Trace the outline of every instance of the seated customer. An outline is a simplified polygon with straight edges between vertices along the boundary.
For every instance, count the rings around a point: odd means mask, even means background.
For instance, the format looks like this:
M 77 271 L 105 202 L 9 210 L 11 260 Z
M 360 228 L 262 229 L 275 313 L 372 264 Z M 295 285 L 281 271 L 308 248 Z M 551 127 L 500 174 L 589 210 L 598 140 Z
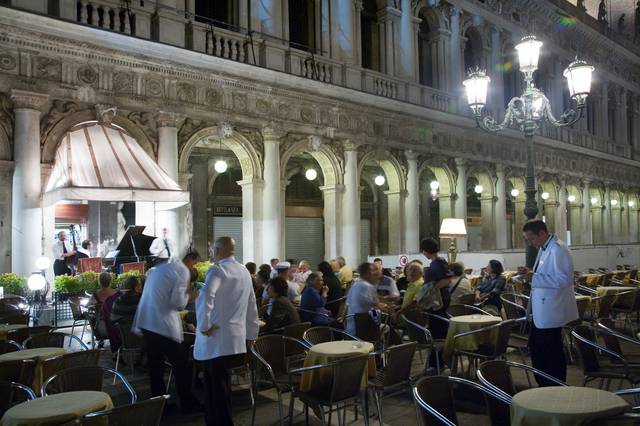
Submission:
M 464 265 L 461 263 L 453 263 L 450 265 L 450 269 L 453 274 L 451 281 L 450 290 L 451 300 L 451 304 L 460 304 L 460 297 L 469 294 L 473 294 L 470 284 L 464 273 Z
M 324 285 L 328 288 L 327 299 L 327 303 L 329 306 L 327 307 L 331 312 L 332 317 L 337 318 L 340 307 L 340 302 L 331 303 L 342 298 L 344 295 L 344 291 L 337 276 L 329 262 L 323 261 L 318 264 L 318 270 L 322 275 Z
M 121 287 L 122 287 L 123 292 L 114 302 L 112 306 L 110 318 L 112 323 L 120 321 L 130 323 L 132 323 L 142 294 L 142 284 L 140 278 L 135 276 L 131 276 L 125 280 Z
M 312 273 L 307 276 L 306 286 L 302 293 L 300 308 L 301 309 L 300 316 L 302 321 L 309 321 L 315 326 L 325 326 L 330 323 L 329 312 L 325 307 L 329 288 L 324 285 L 322 276 L 316 273 Z
M 502 308 L 500 297 L 506 286 L 506 281 L 502 274 L 504 269 L 501 263 L 497 260 L 490 260 L 486 268 L 486 273 L 483 278 L 481 283 L 476 290 L 476 303 L 485 300 L 485 307 L 493 306 L 498 314 Z
M 299 323 L 300 319 L 297 311 L 295 307 L 287 296 L 288 288 L 287 280 L 279 276 L 272 279 L 268 286 L 268 293 L 271 303 L 269 313 L 264 319 L 266 324 L 260 331 L 267 332 L 289 325 Z
M 396 323 L 402 314 L 417 307 L 416 298 L 424 283 L 422 265 L 417 262 L 410 262 L 405 268 L 406 279 L 409 283 L 404 296 L 401 309 L 395 312 L 393 318 Z

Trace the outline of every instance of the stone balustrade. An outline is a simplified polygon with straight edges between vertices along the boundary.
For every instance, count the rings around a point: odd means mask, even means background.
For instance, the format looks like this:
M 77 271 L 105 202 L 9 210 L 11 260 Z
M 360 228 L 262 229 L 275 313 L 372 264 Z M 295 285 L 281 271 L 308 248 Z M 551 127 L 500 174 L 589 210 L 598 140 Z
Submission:
M 285 53 L 285 71 L 291 74 L 331 84 L 341 84 L 339 76 L 342 63 L 327 58 L 291 48 Z
M 136 22 L 136 18 L 139 12 L 149 16 L 149 13 L 142 8 L 124 8 L 121 1 L 110 0 L 78 0 L 76 7 L 76 21 L 82 24 L 89 25 L 104 29 L 131 35 L 135 35 Z

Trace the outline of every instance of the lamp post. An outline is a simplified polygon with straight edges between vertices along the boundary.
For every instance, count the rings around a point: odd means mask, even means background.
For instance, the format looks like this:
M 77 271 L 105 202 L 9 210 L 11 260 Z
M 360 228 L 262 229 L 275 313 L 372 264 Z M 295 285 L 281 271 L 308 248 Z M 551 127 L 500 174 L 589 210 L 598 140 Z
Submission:
M 520 44 L 516 46 L 521 71 L 524 75 L 525 85 L 524 92 L 518 97 L 512 98 L 508 103 L 503 121 L 499 123 L 493 118 L 487 115 L 483 115 L 490 79 L 485 72 L 477 69 L 471 72 L 468 79 L 463 82 L 467 94 L 468 102 L 478 127 L 490 133 L 497 133 L 508 127 L 517 128 L 523 132 L 526 144 L 527 158 L 525 177 L 526 184 L 525 189 L 526 198 L 524 212 L 527 220 L 535 219 L 539 211 L 536 200 L 536 187 L 534 163 L 534 151 L 533 136 L 544 121 L 556 127 L 570 126 L 580 120 L 586 106 L 586 99 L 590 92 L 592 72 L 594 68 L 583 61 L 577 59 L 568 66 L 563 73 L 567 81 L 570 95 L 577 105 L 563 112 L 559 119 L 553 115 L 549 101 L 543 93 L 534 86 L 533 75 L 537 68 L 542 43 L 533 36 L 523 37 Z M 526 251 L 526 265 L 531 269 L 534 265 L 538 250 L 528 244 Z

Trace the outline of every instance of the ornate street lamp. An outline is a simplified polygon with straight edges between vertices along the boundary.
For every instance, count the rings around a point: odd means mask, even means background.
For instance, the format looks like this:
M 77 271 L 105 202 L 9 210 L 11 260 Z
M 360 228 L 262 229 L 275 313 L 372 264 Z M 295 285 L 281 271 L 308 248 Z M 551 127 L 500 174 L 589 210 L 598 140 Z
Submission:
M 523 94 L 509 100 L 503 121 L 499 123 L 492 117 L 483 115 L 490 78 L 482 71 L 477 69 L 471 72 L 468 79 L 463 82 L 467 94 L 468 102 L 478 127 L 490 133 L 496 133 L 508 127 L 518 128 L 523 132 L 527 145 L 526 186 L 525 190 L 526 198 L 524 213 L 528 220 L 534 219 L 538 213 L 534 165 L 533 144 L 533 136 L 545 120 L 555 127 L 568 127 L 580 120 L 586 106 L 586 99 L 590 92 L 593 67 L 577 59 L 569 65 L 563 74 L 567 80 L 570 96 L 575 102 L 575 107 L 563 112 L 559 119 L 553 115 L 549 101 L 543 93 L 534 86 L 533 75 L 537 68 L 542 43 L 533 36 L 523 37 L 521 43 L 516 46 L 521 71 L 524 75 L 525 87 Z M 535 247 L 527 246 L 526 263 L 529 268 L 533 267 L 537 253 Z

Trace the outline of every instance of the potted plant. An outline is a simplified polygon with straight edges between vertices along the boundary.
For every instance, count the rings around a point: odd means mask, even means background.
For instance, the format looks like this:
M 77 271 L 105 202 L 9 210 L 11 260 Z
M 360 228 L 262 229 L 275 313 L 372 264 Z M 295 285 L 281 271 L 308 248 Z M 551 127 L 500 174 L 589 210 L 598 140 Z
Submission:
M 79 276 L 60 275 L 55 277 L 54 282 L 54 290 L 58 295 L 58 300 L 66 300 L 71 295 L 83 292 L 82 283 Z
M 18 275 L 14 273 L 5 273 L 0 275 L 0 287 L 4 287 L 4 294 L 9 295 L 26 296 L 28 291 L 27 282 L 27 278 Z
M 124 272 L 120 274 L 112 281 L 113 283 L 112 287 L 116 288 L 120 288 L 122 284 L 125 281 L 130 277 L 140 277 L 142 274 L 137 270 L 134 270 L 130 271 Z
M 209 261 L 202 261 L 204 262 L 199 262 L 195 264 L 195 267 L 198 273 L 198 276 L 196 280 L 199 283 L 204 283 L 208 270 L 213 266 L 213 263 Z

